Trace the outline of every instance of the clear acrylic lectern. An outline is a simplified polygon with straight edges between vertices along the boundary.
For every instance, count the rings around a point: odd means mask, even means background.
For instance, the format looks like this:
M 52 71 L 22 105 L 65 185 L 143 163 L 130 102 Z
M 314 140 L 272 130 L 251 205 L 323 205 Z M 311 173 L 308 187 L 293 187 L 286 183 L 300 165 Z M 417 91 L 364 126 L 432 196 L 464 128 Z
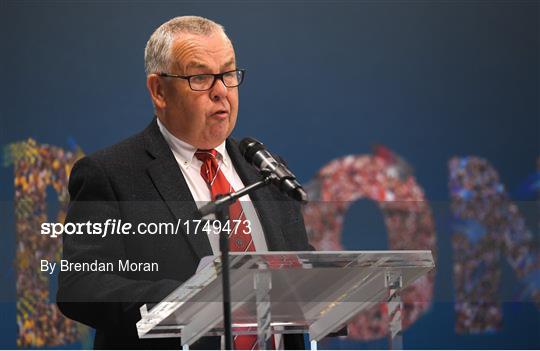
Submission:
M 230 253 L 230 265 L 232 328 L 233 335 L 244 334 L 254 334 L 258 336 L 259 349 L 265 349 L 272 334 L 309 333 L 312 349 L 316 349 L 317 342 L 330 333 L 340 330 L 353 316 L 377 303 L 388 302 L 389 334 L 392 348 L 401 348 L 401 305 L 399 291 L 435 267 L 431 251 L 301 251 L 303 252 Z M 181 337 L 182 348 L 186 349 L 204 335 L 223 335 L 223 318 L 220 256 L 211 256 L 202 260 L 198 272 L 159 303 L 148 310 L 146 305 L 141 307 L 141 319 L 137 324 L 138 336 L 144 338 Z

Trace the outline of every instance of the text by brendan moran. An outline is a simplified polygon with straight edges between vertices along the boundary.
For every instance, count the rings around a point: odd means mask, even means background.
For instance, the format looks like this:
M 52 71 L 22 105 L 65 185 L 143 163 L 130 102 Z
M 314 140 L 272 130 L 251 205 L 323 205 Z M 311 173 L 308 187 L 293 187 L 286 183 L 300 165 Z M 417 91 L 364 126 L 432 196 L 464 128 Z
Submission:
M 129 260 L 119 260 L 115 263 L 111 262 L 100 262 L 97 260 L 90 262 L 71 262 L 67 260 L 61 260 L 59 263 L 46 260 L 41 260 L 40 265 L 41 272 L 47 272 L 52 275 L 57 267 L 60 271 L 75 272 L 152 272 L 159 271 L 159 266 L 157 262 L 133 262 Z

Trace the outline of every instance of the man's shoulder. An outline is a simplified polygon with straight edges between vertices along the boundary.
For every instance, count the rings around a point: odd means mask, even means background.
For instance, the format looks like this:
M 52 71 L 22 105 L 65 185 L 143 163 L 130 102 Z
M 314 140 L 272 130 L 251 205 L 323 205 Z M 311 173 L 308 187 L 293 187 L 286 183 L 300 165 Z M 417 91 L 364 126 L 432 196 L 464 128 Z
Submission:
M 123 165 L 136 162 L 147 161 L 150 157 L 147 151 L 147 142 L 149 131 L 153 124 L 150 124 L 146 129 L 121 141 L 109 146 L 96 151 L 86 156 L 89 159 L 98 163 L 104 167 L 113 167 L 116 165 Z
M 133 157 L 139 154 L 140 152 L 145 150 L 144 145 L 144 140 L 142 133 L 138 133 L 119 142 L 96 151 L 86 156 L 101 163 L 109 163 L 117 161 L 124 161 Z

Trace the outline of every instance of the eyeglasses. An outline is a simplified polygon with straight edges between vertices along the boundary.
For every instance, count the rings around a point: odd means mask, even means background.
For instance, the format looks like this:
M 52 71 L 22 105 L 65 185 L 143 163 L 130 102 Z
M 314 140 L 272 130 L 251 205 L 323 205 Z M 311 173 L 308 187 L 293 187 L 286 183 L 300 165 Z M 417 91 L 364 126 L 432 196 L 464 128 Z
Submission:
M 216 74 L 202 74 L 186 76 L 171 74 L 163 72 L 157 74 L 162 77 L 178 78 L 188 80 L 189 85 L 192 90 L 197 91 L 205 91 L 210 89 L 214 86 L 216 79 L 220 79 L 226 87 L 230 88 L 237 87 L 243 82 L 245 71 L 244 69 L 239 69 Z

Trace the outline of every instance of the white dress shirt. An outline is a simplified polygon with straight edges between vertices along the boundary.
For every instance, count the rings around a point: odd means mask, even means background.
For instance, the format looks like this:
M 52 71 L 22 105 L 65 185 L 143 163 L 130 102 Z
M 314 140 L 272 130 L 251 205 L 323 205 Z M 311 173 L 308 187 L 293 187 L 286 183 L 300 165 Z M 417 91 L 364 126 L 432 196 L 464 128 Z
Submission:
M 211 200 L 211 193 L 207 184 L 200 174 L 200 169 L 203 163 L 194 156 L 197 148 L 179 139 L 169 132 L 157 117 L 157 123 L 161 132 L 172 151 L 175 158 L 178 163 L 184 177 L 198 208 L 200 208 Z M 256 252 L 268 252 L 267 245 L 259 218 L 249 196 L 245 195 L 239 199 L 246 218 L 250 223 L 252 237 Z M 223 141 L 223 143 L 215 148 L 218 153 L 218 161 L 220 165 L 220 169 L 235 191 L 241 189 L 245 186 L 234 168 Z M 213 254 L 217 256 L 220 252 L 219 247 L 219 234 L 210 232 L 208 237 L 210 242 Z

